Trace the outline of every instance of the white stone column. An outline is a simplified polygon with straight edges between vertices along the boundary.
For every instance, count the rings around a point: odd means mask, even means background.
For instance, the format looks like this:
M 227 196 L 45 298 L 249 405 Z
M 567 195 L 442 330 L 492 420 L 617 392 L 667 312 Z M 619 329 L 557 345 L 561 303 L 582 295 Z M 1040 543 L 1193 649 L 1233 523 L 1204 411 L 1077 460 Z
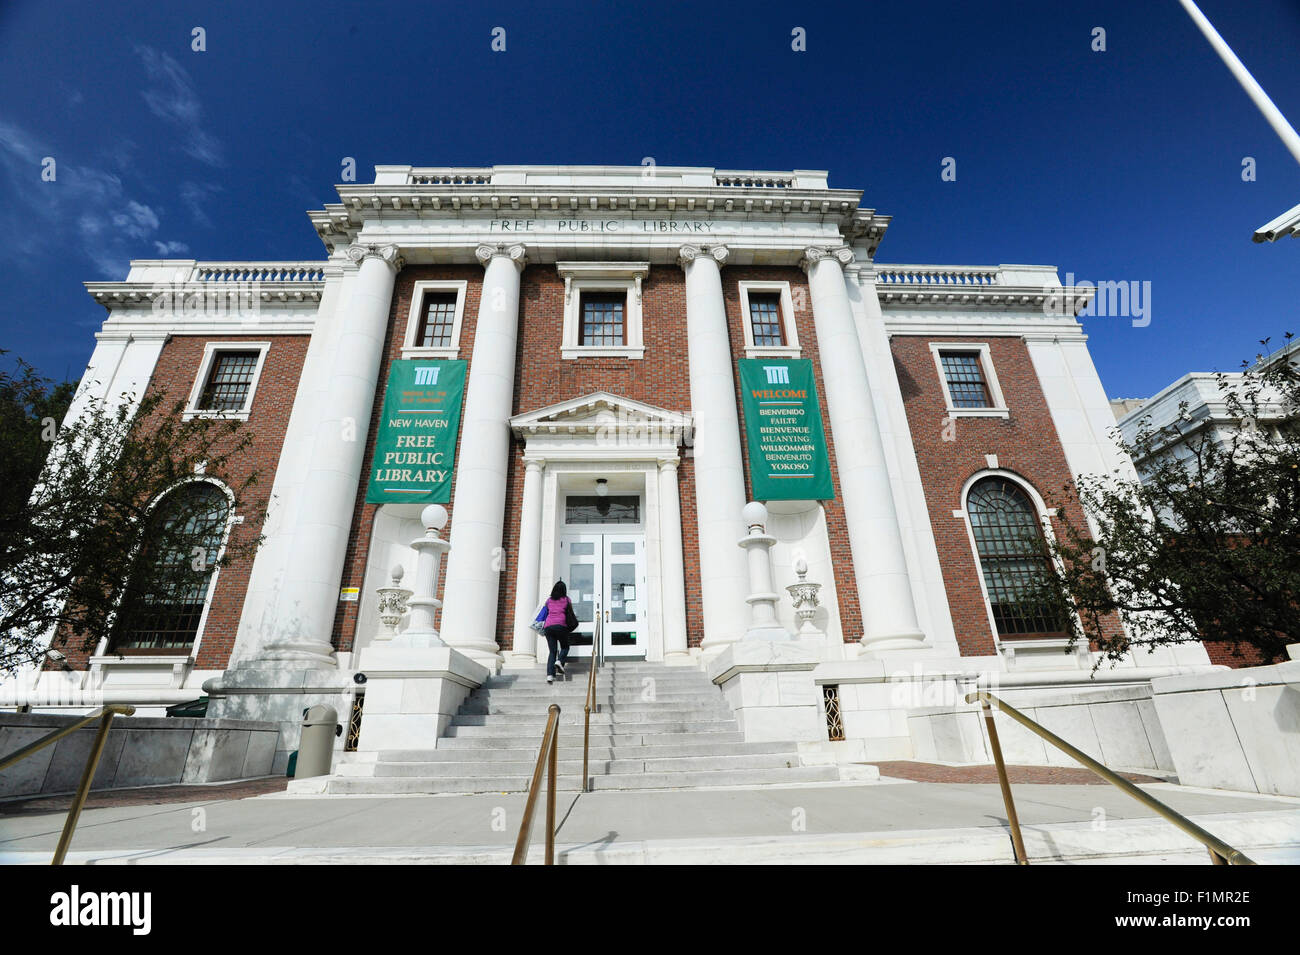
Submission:
M 690 657 L 687 646 L 684 567 L 678 475 L 679 458 L 659 458 L 658 477 L 659 521 L 661 556 L 664 662 L 670 664 L 689 662 Z
M 837 462 L 840 487 L 864 627 L 861 645 L 870 650 L 928 647 L 918 623 L 882 440 L 876 419 L 870 387 L 845 282 L 843 267 L 854 259 L 848 247 L 806 249 L 803 265 L 807 272 L 827 409 Z
M 441 634 L 446 643 L 475 659 L 494 666 L 500 659 L 495 633 L 500 572 L 506 558 L 502 543 L 510 437 L 508 420 L 512 414 L 520 293 L 520 275 L 525 263 L 523 245 L 480 245 L 475 252 L 485 269 L 465 399 L 452 502 L 452 547 L 447 566 Z
M 542 517 L 542 471 L 545 463 L 539 459 L 526 457 L 520 520 L 519 551 L 517 562 L 513 660 L 523 664 L 535 663 L 536 632 L 531 628 L 540 600 L 539 584 L 540 578 L 540 548 Z
M 734 372 L 719 269 L 729 254 L 725 246 L 701 247 L 688 245 L 681 248 L 679 261 L 685 272 L 690 392 L 694 425 L 693 457 L 704 634 L 701 647 L 714 650 L 739 639 L 746 628 L 747 570 L 735 543 L 744 530 L 739 516 L 746 504 Z
M 303 468 L 302 488 L 295 522 L 286 529 L 291 537 L 269 618 L 264 620 L 260 639 L 248 655 L 259 660 L 289 662 L 308 668 L 335 668 L 331 637 L 339 596 L 339 589 L 376 390 L 396 273 L 403 266 L 395 246 L 351 246 L 346 256 L 359 267 L 343 281 L 351 286 L 329 342 L 330 354 L 322 356 L 329 387 L 322 392 L 311 451 L 305 460 L 282 461 L 281 468 Z

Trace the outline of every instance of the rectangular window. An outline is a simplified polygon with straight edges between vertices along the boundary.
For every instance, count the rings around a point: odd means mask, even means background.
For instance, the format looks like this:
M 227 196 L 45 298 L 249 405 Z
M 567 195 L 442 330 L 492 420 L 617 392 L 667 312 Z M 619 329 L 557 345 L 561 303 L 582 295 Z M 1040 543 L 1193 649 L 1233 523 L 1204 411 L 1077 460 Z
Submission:
M 979 352 L 940 352 L 940 358 L 953 408 L 992 408 L 987 384 L 984 377 Z
M 210 372 L 199 400 L 197 410 L 208 411 L 230 411 L 237 412 L 245 410 L 250 388 L 259 362 L 260 351 L 219 351 L 213 358 Z
M 450 347 L 452 343 L 458 298 L 457 292 L 452 291 L 446 292 L 427 292 L 424 297 L 421 320 L 416 339 L 416 347 Z
M 751 292 L 748 297 L 753 341 L 755 347 L 770 346 L 782 346 L 786 344 L 780 308 L 780 293 L 769 293 Z
M 619 292 L 592 292 L 581 294 L 580 332 L 579 344 L 585 346 L 622 346 L 626 344 L 625 323 L 626 294 Z

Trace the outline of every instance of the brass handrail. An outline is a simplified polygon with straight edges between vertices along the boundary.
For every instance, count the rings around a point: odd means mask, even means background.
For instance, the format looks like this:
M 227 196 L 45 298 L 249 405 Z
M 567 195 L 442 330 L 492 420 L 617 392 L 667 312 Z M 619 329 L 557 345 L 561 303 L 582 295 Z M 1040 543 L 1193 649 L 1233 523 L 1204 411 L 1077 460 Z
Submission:
M 553 703 L 548 707 L 548 717 L 539 754 L 528 791 L 528 795 L 511 865 L 525 864 L 532 827 L 537 793 L 541 781 L 544 763 L 548 766 L 547 825 L 545 847 L 545 865 L 554 865 L 554 849 L 557 763 L 559 706 Z
M 966 694 L 966 703 L 981 702 L 985 718 L 1011 832 L 1017 864 L 1027 865 L 1028 861 L 1013 801 L 1009 780 L 994 721 L 991 703 L 1010 718 L 1055 747 L 1109 783 L 1142 803 L 1185 833 L 1203 844 L 1209 851 L 1213 865 L 1255 865 L 1252 860 L 1179 813 L 1063 740 L 997 697 L 985 691 L 977 691 Z
M 88 796 L 96 769 L 106 743 L 112 720 L 115 715 L 131 716 L 136 710 L 131 705 L 109 704 L 89 716 L 47 735 L 0 759 L 0 772 L 62 738 L 98 720 L 100 726 L 72 803 L 51 864 L 62 865 L 64 861 L 83 807 Z
M 597 604 L 595 622 L 593 630 L 593 643 L 586 700 L 584 704 L 584 744 L 582 786 L 582 792 L 589 792 L 589 778 L 588 771 L 589 761 L 590 717 L 592 710 L 598 708 L 596 704 L 596 676 L 603 654 L 601 618 L 599 604 Z

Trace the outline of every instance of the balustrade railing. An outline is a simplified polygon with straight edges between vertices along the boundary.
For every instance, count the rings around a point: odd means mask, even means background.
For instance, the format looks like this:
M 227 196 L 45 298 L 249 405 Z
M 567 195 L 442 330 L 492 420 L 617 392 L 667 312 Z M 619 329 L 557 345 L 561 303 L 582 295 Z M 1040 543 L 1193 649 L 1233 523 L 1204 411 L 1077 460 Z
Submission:
M 999 267 L 956 267 L 901 265 L 878 265 L 876 267 L 876 281 L 878 285 L 905 285 L 955 287 L 991 286 L 1005 284 Z
M 319 282 L 324 280 L 324 263 L 282 262 L 209 262 L 197 264 L 191 277 L 191 281 L 240 283 L 261 282 Z

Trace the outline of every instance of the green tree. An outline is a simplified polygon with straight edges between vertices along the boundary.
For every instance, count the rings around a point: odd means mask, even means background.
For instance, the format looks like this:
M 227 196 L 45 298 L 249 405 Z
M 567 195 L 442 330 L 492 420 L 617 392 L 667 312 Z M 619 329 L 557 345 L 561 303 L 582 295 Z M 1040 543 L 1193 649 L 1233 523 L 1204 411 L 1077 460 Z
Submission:
M 1085 477 L 1065 490 L 1092 520 L 1092 528 L 1062 518 L 1048 551 L 1061 573 L 1044 577 L 1046 596 L 1070 623 L 1075 639 L 1091 638 L 1105 659 L 1119 659 L 1133 647 L 1175 644 L 1194 640 L 1255 648 L 1264 660 L 1285 659 L 1285 646 L 1300 639 L 1300 369 L 1288 334 L 1288 345 L 1277 354 L 1244 364 L 1240 375 L 1216 375 L 1224 413 L 1210 423 L 1181 403 L 1176 421 L 1157 428 L 1146 415 L 1127 444 L 1116 432 L 1116 440 L 1136 465 L 1140 479 L 1118 473 Z M 1112 625 L 1116 617 L 1124 622 L 1127 635 Z
M 64 424 L 65 411 L 74 400 L 72 384 L 55 385 L 20 359 L 12 369 L 0 369 L 0 656 L 0 672 L 11 672 L 42 659 L 51 630 L 61 634 L 64 649 L 84 651 L 115 629 L 147 625 L 169 606 L 180 607 L 203 588 L 215 568 L 252 555 L 263 538 L 243 527 L 261 527 L 266 501 L 255 496 L 259 479 L 256 470 L 239 482 L 223 481 L 234 497 L 230 511 L 222 491 L 221 511 L 247 517 L 227 537 L 225 525 L 214 527 L 214 494 L 169 494 L 201 475 L 225 477 L 227 465 L 247 452 L 253 440 L 241 421 L 218 416 L 184 419 L 183 404 L 153 390 L 135 402 L 125 395 L 115 402 L 84 394 L 75 400 L 76 415 Z

